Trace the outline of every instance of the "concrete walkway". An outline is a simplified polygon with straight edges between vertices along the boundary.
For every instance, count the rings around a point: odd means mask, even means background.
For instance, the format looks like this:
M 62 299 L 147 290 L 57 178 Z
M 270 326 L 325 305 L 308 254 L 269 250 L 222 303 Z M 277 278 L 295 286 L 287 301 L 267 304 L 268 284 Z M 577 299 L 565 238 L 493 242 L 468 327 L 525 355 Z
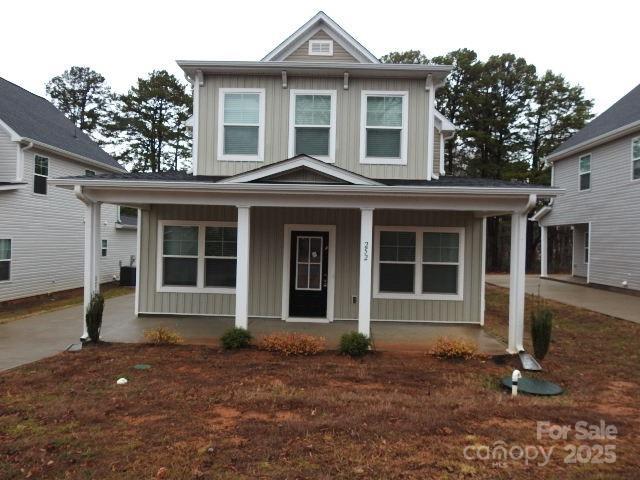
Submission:
M 526 292 L 534 295 L 539 293 L 544 298 L 583 308 L 614 317 L 640 323 L 640 296 L 624 294 L 578 284 L 573 284 L 547 279 L 542 279 L 535 275 L 526 275 Z M 487 283 L 507 288 L 509 287 L 509 275 L 486 275 Z
M 35 315 L 0 325 L 0 371 L 47 357 L 62 351 L 71 344 L 78 342 L 83 330 L 81 304 L 59 310 Z M 190 343 L 217 344 L 216 339 L 227 329 L 233 326 L 233 318 L 209 317 L 195 317 L 150 316 L 134 318 L 134 295 L 127 295 L 106 300 L 102 336 L 105 341 L 122 342 L 142 342 L 144 330 L 162 326 L 169 327 L 177 331 Z M 463 338 L 475 342 L 481 352 L 488 354 L 501 354 L 505 352 L 505 345 L 486 333 L 481 327 L 474 325 L 454 325 L 407 323 L 372 322 L 372 337 L 377 349 L 392 349 L 425 352 L 438 337 Z M 357 329 L 357 321 L 337 321 L 330 324 L 308 323 L 289 323 L 276 319 L 250 319 L 249 330 L 256 336 L 283 330 L 324 336 L 330 348 L 335 348 L 341 334 Z

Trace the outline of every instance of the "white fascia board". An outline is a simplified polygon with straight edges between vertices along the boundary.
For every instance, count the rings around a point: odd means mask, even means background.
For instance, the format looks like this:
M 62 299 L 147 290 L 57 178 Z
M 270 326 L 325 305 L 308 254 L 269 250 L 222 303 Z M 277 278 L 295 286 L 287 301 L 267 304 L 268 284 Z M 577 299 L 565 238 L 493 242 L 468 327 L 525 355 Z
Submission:
M 547 165 L 573 155 L 582 150 L 586 150 L 619 138 L 632 133 L 640 129 L 640 120 L 631 123 L 610 131 L 593 138 L 580 143 L 574 146 L 556 153 L 553 153 L 542 159 Z
M 551 206 L 545 206 L 539 210 L 530 218 L 530 221 L 537 222 L 539 221 L 551 212 L 552 208 Z
M 339 179 L 355 185 L 380 185 L 380 183 L 370 179 L 332 166 L 322 161 L 306 156 L 300 156 L 262 168 L 244 173 L 239 174 L 217 182 L 217 184 L 236 184 L 250 182 L 303 167 L 308 168 L 319 173 Z
M 4 128 L 10 136 L 12 141 L 20 141 L 21 137 L 7 124 L 0 118 L 0 127 Z
M 73 160 L 105 170 L 117 173 L 126 173 L 125 167 L 117 168 L 81 155 L 76 154 L 60 148 L 26 137 L 21 137 L 19 141 L 33 143 L 33 146 L 39 149 L 44 150 L 67 157 Z
M 437 129 L 441 132 L 449 132 L 454 133 L 458 128 L 448 119 L 441 113 L 437 110 L 435 110 L 435 114 L 436 120 L 435 125 Z
M 260 61 L 271 61 L 276 58 L 286 55 L 287 51 L 295 49 L 294 45 L 301 43 L 300 38 L 313 27 L 322 25 L 323 23 L 336 34 L 344 39 L 344 48 L 350 47 L 356 51 L 360 56 L 369 60 L 373 63 L 381 63 L 378 59 L 353 37 L 328 16 L 324 12 L 320 11 L 288 37 L 264 57 Z

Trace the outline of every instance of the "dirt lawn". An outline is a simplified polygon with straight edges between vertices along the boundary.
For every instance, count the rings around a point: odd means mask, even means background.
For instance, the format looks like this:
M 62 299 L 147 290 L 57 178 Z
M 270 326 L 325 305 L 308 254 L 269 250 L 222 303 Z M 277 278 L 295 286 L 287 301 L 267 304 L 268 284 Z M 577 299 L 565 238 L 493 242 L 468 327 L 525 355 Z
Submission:
M 562 384 L 568 392 L 563 396 L 547 398 L 520 396 L 513 401 L 498 385 L 498 378 L 511 372 L 512 365 L 502 359 L 478 359 L 461 362 L 441 361 L 429 356 L 379 352 L 356 361 L 331 352 L 310 358 L 286 358 L 255 350 L 227 353 L 205 346 L 156 347 L 143 345 L 104 345 L 59 355 L 0 375 L 0 478 L 105 479 L 273 478 L 278 479 L 464 478 L 635 479 L 640 476 L 640 376 L 639 372 L 640 326 L 549 301 L 556 314 L 553 345 L 545 362 L 545 377 Z M 496 287 L 487 287 L 487 328 L 498 335 L 506 335 L 507 292 Z M 616 425 L 617 438 L 605 440 L 577 440 L 573 428 L 578 421 Z M 573 427 L 566 440 L 535 439 L 538 420 Z M 503 462 L 485 459 L 486 453 L 499 453 L 502 444 L 512 455 Z M 564 463 L 573 445 L 581 445 L 575 463 Z M 614 463 L 604 463 L 600 445 L 616 455 Z M 519 455 L 526 446 L 531 457 L 535 449 L 539 457 L 526 461 Z M 152 365 L 150 370 L 137 370 L 132 367 L 140 362 Z M 116 387 L 115 380 L 124 375 L 130 384 Z M 545 467 L 540 447 L 552 454 Z

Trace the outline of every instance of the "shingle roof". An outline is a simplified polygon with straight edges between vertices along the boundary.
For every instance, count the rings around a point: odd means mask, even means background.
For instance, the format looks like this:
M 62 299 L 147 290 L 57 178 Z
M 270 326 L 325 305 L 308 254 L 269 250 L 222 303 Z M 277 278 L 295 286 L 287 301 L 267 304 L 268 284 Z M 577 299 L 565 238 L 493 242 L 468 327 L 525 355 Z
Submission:
M 20 136 L 85 157 L 112 167 L 124 169 L 118 162 L 104 151 L 83 132 L 79 129 L 48 101 L 0 77 L 0 119 Z
M 498 180 L 494 179 L 482 178 L 447 176 L 443 176 L 438 179 L 427 180 L 391 179 L 372 179 L 382 184 L 389 186 L 414 186 L 437 187 L 465 187 L 476 188 L 480 187 L 491 188 L 535 188 L 550 189 L 548 185 L 531 184 L 523 182 Z M 214 176 L 194 175 L 183 172 L 162 172 L 160 173 L 112 173 L 98 174 L 94 176 L 81 176 L 63 177 L 67 179 L 102 180 L 160 181 L 175 182 L 204 182 L 215 183 L 227 178 L 229 176 Z
M 597 117 L 559 146 L 551 155 L 557 154 L 565 150 L 634 122 L 640 121 L 640 84 L 633 89 L 608 109 Z

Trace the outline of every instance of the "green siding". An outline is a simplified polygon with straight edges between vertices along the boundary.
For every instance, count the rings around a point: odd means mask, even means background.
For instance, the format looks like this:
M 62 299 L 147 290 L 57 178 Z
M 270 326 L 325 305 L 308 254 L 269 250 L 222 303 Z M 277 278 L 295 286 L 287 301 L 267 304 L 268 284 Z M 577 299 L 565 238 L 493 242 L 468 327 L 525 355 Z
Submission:
M 356 210 L 285 208 L 251 208 L 250 316 L 281 317 L 283 236 L 285 224 L 336 225 L 335 319 L 357 319 L 358 305 L 352 302 L 352 297 L 358 295 L 359 241 L 360 212 Z M 376 211 L 374 217 L 375 225 L 412 226 L 465 226 L 465 252 L 464 301 L 401 300 L 377 299 L 372 300 L 372 318 L 387 320 L 422 320 L 444 322 L 480 322 L 482 220 L 467 213 L 403 211 Z M 206 220 L 235 221 L 236 209 L 232 207 L 178 206 L 153 206 L 151 210 L 142 214 L 142 244 L 149 247 L 141 252 L 140 267 L 140 313 L 164 313 L 234 315 L 235 295 L 203 293 L 156 293 L 156 267 L 157 221 L 161 219 L 172 220 Z

